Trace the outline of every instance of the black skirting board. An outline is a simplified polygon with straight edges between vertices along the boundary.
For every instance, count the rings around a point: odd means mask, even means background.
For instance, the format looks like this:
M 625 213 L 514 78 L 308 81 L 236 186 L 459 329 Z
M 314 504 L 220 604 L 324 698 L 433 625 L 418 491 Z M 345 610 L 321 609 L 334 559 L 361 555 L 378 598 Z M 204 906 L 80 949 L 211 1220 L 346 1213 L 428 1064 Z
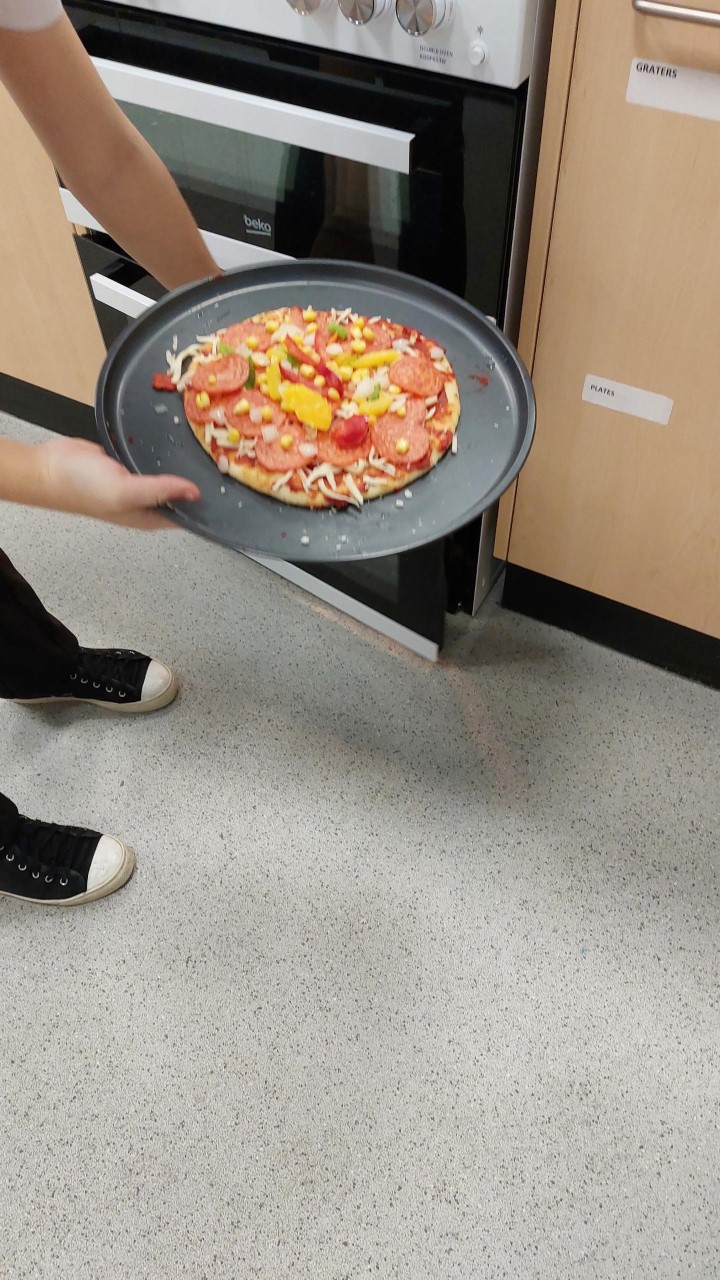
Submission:
M 505 574 L 502 604 L 509 609 L 580 635 L 612 649 L 715 688 L 720 688 L 720 640 L 515 565 L 508 565 Z

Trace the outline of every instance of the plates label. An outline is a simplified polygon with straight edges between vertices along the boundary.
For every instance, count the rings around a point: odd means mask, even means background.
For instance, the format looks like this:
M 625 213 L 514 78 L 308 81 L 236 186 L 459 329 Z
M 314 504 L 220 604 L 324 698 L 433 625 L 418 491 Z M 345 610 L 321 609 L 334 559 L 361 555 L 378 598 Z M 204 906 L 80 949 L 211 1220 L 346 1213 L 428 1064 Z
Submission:
M 668 425 L 675 401 L 665 396 L 626 384 L 589 374 L 586 378 L 583 393 L 583 400 L 592 404 L 662 425 Z
M 626 97 L 628 103 L 667 111 L 708 120 L 720 122 L 720 74 L 653 61 L 637 58 L 632 61 Z

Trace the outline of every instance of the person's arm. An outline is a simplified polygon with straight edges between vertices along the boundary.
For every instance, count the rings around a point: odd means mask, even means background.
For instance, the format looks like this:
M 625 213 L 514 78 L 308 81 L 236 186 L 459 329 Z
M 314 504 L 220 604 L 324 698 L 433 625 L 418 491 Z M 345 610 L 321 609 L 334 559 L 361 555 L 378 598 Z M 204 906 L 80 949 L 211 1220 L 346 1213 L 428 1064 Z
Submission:
M 144 477 L 131 475 L 125 468 L 105 455 L 100 446 L 86 441 L 58 437 L 38 446 L 0 439 L 0 500 L 82 515 L 144 530 L 167 527 L 167 522 L 158 509 L 168 503 L 197 500 L 201 495 L 193 483 L 180 477 L 164 475 Z
M 38 137 L 68 188 L 116 241 L 166 287 L 170 289 L 219 272 L 169 171 L 119 108 L 103 84 L 66 14 L 44 30 L 28 32 L 0 30 L 0 77 Z

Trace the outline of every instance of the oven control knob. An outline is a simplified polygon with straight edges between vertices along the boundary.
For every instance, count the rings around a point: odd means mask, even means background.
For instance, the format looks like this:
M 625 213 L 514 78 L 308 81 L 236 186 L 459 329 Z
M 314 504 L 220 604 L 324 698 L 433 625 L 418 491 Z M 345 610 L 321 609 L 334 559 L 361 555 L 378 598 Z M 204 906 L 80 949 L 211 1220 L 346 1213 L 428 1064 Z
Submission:
M 286 0 L 293 11 L 300 16 L 308 16 L 317 13 L 320 9 L 324 7 L 328 0 Z
M 345 18 L 352 24 L 356 26 L 365 26 L 374 19 L 383 15 L 389 10 L 392 0 L 338 0 L 339 9 Z
M 480 40 L 476 40 L 471 43 L 469 51 L 469 58 L 472 65 L 478 67 L 489 61 L 489 51 L 485 43 Z
M 401 26 L 406 33 L 414 37 L 423 37 L 442 26 L 448 24 L 451 19 L 455 0 L 396 0 L 396 16 Z

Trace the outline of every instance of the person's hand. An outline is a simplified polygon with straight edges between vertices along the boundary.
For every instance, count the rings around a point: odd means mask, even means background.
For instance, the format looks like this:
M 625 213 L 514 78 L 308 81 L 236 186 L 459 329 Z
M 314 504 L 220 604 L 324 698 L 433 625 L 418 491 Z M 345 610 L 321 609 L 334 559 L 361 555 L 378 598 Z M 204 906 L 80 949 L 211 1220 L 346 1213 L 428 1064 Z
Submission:
M 159 511 L 165 504 L 185 501 L 197 501 L 201 496 L 196 484 L 177 476 L 163 475 L 143 477 L 133 475 L 120 464 L 108 457 L 100 446 L 86 441 L 59 437 L 37 447 L 44 471 L 47 505 L 54 509 L 88 516 L 120 525 L 143 530 L 154 530 L 172 527 Z

